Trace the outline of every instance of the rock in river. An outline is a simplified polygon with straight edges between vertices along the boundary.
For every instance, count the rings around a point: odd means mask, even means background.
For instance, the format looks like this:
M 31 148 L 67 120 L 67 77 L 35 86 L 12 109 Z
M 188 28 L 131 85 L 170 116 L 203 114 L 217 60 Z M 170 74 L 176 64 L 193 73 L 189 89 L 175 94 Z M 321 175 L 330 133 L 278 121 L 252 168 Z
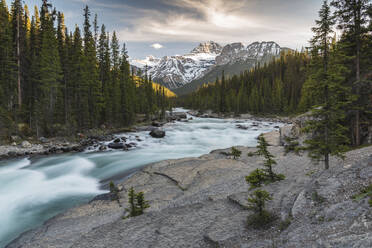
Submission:
M 157 138 L 161 138 L 165 137 L 166 134 L 165 131 L 164 131 L 160 129 L 155 129 L 151 131 L 150 134 L 152 137 Z
M 122 149 L 124 148 L 124 144 L 119 137 L 118 139 L 114 140 L 114 142 L 108 144 L 108 147 L 112 149 Z

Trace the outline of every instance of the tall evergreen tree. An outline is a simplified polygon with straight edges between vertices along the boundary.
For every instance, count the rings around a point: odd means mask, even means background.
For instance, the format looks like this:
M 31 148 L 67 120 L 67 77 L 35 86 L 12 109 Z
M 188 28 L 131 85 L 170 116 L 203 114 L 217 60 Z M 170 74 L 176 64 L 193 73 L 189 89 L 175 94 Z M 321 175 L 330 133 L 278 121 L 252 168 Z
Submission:
M 50 5 L 47 0 L 44 0 L 42 5 L 41 26 L 42 37 L 41 38 L 41 47 L 39 59 L 40 61 L 38 70 L 39 72 L 39 79 L 37 87 L 36 107 L 37 111 L 36 118 L 37 133 L 39 136 L 39 129 L 41 126 L 48 136 L 53 132 L 53 125 L 57 123 L 58 107 L 59 100 L 61 96 L 60 85 L 62 77 L 62 72 L 58 49 L 58 42 L 56 38 L 56 31 L 54 27 L 54 23 L 55 13 L 49 11 Z
M 357 146 L 361 144 L 361 110 L 363 110 L 363 104 L 360 98 L 363 81 L 361 79 L 361 74 L 363 70 L 361 63 L 362 59 L 362 53 L 361 55 L 365 35 L 368 31 L 367 25 L 368 17 L 368 9 L 371 8 L 370 0 L 333 0 L 332 4 L 336 9 L 335 16 L 338 20 L 338 26 L 343 32 L 343 37 L 342 41 L 345 44 L 344 49 L 352 49 L 351 55 L 353 56 L 354 62 L 354 70 L 355 76 L 351 79 L 353 88 L 357 98 L 353 105 L 355 106 L 354 110 L 355 114 L 354 122 L 353 143 Z
M 96 43 L 91 31 L 90 16 L 90 11 L 87 5 L 84 10 L 84 51 L 83 76 L 83 80 L 84 84 L 81 89 L 84 93 L 84 96 L 87 95 L 87 99 L 88 109 L 84 109 L 84 111 L 89 111 L 86 113 L 80 113 L 86 116 L 81 124 L 85 127 L 93 127 L 99 125 L 101 110 L 103 107 L 103 102 L 100 82 L 97 67 Z
M 334 23 L 327 0 L 325 0 L 319 14 L 320 19 L 316 21 L 316 27 L 313 28 L 314 36 L 311 41 L 313 57 L 312 58 L 312 72 L 308 79 L 311 86 L 311 90 L 318 98 L 319 102 L 312 110 L 312 120 L 308 121 L 305 130 L 312 134 L 310 139 L 306 141 L 310 151 L 309 155 L 317 159 L 324 158 L 325 169 L 329 169 L 329 157 L 331 154 L 341 156 L 345 149 L 345 145 L 348 141 L 346 134 L 346 129 L 343 125 L 343 121 L 345 116 L 344 108 L 348 102 L 344 100 L 347 95 L 347 89 L 342 84 L 344 79 L 334 64 L 330 65 L 330 58 L 331 54 L 330 47 L 333 32 L 332 27 Z M 337 52 L 334 47 L 333 53 Z

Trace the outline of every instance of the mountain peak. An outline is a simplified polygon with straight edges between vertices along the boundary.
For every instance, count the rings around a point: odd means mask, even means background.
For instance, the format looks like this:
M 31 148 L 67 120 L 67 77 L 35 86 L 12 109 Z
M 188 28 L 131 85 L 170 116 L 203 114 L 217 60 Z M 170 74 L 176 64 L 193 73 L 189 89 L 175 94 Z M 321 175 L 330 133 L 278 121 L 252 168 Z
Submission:
M 222 49 L 222 46 L 217 43 L 213 41 L 209 41 L 207 42 L 201 43 L 195 48 L 190 52 L 194 54 L 201 53 L 212 53 L 217 54 L 221 53 Z

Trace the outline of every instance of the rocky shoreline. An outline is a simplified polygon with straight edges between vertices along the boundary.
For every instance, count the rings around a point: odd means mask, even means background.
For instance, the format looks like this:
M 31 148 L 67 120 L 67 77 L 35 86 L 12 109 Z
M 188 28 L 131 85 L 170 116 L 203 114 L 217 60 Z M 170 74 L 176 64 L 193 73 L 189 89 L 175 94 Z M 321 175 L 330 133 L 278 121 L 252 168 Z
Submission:
M 154 132 L 157 137 L 161 138 L 160 136 L 164 137 L 165 133 L 159 129 L 167 123 L 178 121 L 187 121 L 186 113 L 181 113 L 175 112 L 165 118 L 163 121 L 154 120 L 144 125 L 134 126 L 130 128 L 123 129 L 120 131 L 116 129 L 111 131 L 103 130 L 104 134 L 91 134 L 86 137 L 82 134 L 77 134 L 77 138 L 73 139 L 74 140 L 63 138 L 50 138 L 50 139 L 42 137 L 36 142 L 31 143 L 31 141 L 23 140 L 17 136 L 12 136 L 11 138 L 12 144 L 4 145 L 0 145 L 0 160 L 28 157 L 43 156 L 66 153 L 78 152 L 82 152 L 89 147 L 98 147 L 101 143 L 111 141 L 115 139 L 114 134 L 141 131 Z M 130 148 L 136 145 L 134 144 L 125 144 L 125 141 L 120 141 L 120 149 Z M 100 147 L 101 150 L 105 150 L 109 147 Z
M 372 183 L 372 146 L 348 152 L 344 161 L 332 157 L 330 170 L 324 172 L 321 164 L 315 164 L 304 154 L 288 153 L 281 144 L 284 133 L 293 136 L 299 126 L 292 125 L 283 128 L 273 136 L 273 140 L 278 143 L 268 149 L 276 157 L 277 163 L 275 170 L 286 175 L 286 179 L 264 187 L 273 197 L 267 208 L 276 215 L 277 219 L 269 230 L 255 230 L 247 226 L 246 219 L 250 212 L 247 208 L 248 187 L 244 177 L 262 164 L 262 158 L 246 156 L 256 148 L 238 147 L 242 152 L 241 158 L 235 160 L 228 156 L 231 149 L 217 150 L 197 158 L 188 158 L 158 162 L 147 166 L 136 172 L 118 186 L 121 190 L 119 194 L 120 205 L 106 196 L 99 196 L 89 203 L 72 209 L 46 222 L 43 226 L 27 232 L 7 246 L 8 248 L 19 247 L 126 247 L 131 248 L 162 247 L 232 247 L 372 247 L 372 209 L 369 205 L 367 198 L 356 201 L 351 196 L 358 194 L 363 188 Z M 127 194 L 131 186 L 137 191 L 143 191 L 151 207 L 141 216 L 123 220 L 128 201 Z

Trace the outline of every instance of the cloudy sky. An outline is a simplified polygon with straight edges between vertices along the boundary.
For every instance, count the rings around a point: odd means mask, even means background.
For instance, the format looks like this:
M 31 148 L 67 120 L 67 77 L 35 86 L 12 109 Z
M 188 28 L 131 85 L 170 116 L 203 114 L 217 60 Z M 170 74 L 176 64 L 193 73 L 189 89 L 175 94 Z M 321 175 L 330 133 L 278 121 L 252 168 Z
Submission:
M 83 22 L 82 10 L 87 3 L 90 7 L 92 14 L 97 13 L 100 24 L 104 23 L 110 31 L 116 30 L 121 41 L 127 43 L 129 54 L 132 58 L 143 58 L 148 55 L 162 56 L 186 53 L 201 42 L 212 40 L 224 44 L 235 42 L 242 42 L 246 44 L 256 41 L 276 41 L 279 45 L 296 49 L 306 46 L 311 36 L 310 28 L 312 27 L 322 0 L 49 0 L 57 9 L 65 13 L 67 27 L 71 28 Z M 41 0 L 23 0 L 28 6 L 40 5 Z

